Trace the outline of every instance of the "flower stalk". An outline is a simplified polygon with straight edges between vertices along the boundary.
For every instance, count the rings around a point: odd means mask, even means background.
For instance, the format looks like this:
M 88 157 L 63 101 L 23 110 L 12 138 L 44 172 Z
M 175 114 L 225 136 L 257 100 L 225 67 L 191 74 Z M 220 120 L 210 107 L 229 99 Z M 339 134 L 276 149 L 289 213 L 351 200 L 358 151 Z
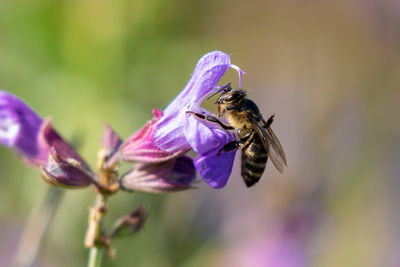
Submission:
M 103 249 L 101 248 L 96 247 L 92 247 L 90 250 L 89 254 L 88 263 L 87 267 L 100 267 L 102 263 L 103 253 Z
M 96 202 L 94 207 L 90 208 L 88 229 L 87 230 L 85 242 L 85 246 L 90 249 L 89 254 L 88 267 L 101 266 L 104 248 L 111 252 L 110 248 L 107 241 L 104 237 L 103 223 L 103 219 L 107 211 L 106 200 L 107 202 L 107 198 L 103 193 L 98 193 L 96 198 Z
M 115 151 L 121 143 L 118 136 L 114 133 L 110 127 L 107 124 L 104 129 L 104 134 L 102 147 L 98 153 L 98 162 L 97 166 L 98 170 L 98 174 L 96 177 L 96 182 L 92 184 L 97 193 L 95 205 L 91 207 L 89 212 L 88 227 L 85 240 L 85 246 L 91 250 L 89 252 L 88 267 L 101 266 L 102 259 L 105 249 L 111 258 L 113 258 L 115 254 L 111 248 L 110 244 L 111 240 L 104 230 L 103 221 L 107 211 L 107 200 L 109 196 L 115 193 L 119 190 L 118 175 L 118 163 L 114 164 L 110 167 L 106 166 L 107 159 L 115 153 Z

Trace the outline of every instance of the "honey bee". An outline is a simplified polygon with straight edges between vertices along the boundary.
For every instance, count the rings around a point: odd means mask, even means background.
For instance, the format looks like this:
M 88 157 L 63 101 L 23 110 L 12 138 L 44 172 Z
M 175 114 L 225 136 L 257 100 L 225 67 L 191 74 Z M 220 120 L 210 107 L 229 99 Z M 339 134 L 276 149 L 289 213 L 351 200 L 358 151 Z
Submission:
M 241 147 L 241 175 L 247 187 L 251 186 L 258 182 L 264 172 L 268 158 L 269 157 L 278 171 L 282 173 L 285 166 L 287 166 L 286 157 L 283 149 L 278 139 L 271 128 L 271 125 L 274 119 L 274 114 L 265 122 L 256 104 L 252 100 L 248 99 L 245 91 L 240 89 L 232 89 L 230 83 L 220 89 L 209 97 L 210 98 L 219 92 L 221 94 L 216 102 L 218 105 L 218 117 L 223 116 L 229 121 L 230 125 L 221 122 L 218 118 L 190 111 L 186 112 L 193 114 L 199 118 L 218 124 L 225 130 L 236 130 L 238 138 L 237 140 L 230 142 L 225 145 L 218 151 L 218 155 L 223 151 L 231 151 Z

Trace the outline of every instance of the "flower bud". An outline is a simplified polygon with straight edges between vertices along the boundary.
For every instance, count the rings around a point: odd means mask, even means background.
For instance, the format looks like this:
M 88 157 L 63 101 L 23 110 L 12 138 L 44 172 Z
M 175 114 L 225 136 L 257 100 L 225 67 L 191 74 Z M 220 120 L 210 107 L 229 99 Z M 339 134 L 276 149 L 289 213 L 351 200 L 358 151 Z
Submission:
M 89 166 L 70 145 L 63 140 L 52 128 L 50 120 L 45 120 L 39 135 L 41 142 L 48 144 L 50 147 L 50 154 L 46 165 L 41 168 L 41 173 L 44 180 L 51 185 L 55 186 L 71 188 L 76 188 L 88 186 L 95 178 Z
M 160 163 L 137 163 L 131 171 L 123 176 L 120 180 L 121 187 L 126 190 L 141 191 L 152 193 L 163 193 L 179 191 L 191 188 L 191 183 L 195 177 L 195 170 L 193 162 L 191 158 L 187 156 L 182 156 L 175 159 Z
M 102 143 L 102 147 L 104 155 L 106 159 L 110 158 L 113 154 L 117 152 L 122 142 L 118 134 L 107 124 L 105 124 L 104 127 Z
M 142 229 L 144 225 L 147 218 L 147 214 L 144 209 L 140 206 L 136 209 L 136 210 L 120 219 L 115 223 L 111 232 L 111 238 L 119 237 L 123 237 L 131 235 L 137 232 Z

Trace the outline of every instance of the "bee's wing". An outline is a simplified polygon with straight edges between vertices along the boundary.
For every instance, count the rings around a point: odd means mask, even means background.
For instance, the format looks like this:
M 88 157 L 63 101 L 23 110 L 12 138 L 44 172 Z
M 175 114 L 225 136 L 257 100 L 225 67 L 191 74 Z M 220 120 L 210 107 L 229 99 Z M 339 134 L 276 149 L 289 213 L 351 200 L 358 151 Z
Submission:
M 274 151 L 277 155 L 277 158 L 280 162 L 283 167 L 283 165 L 287 166 L 286 156 L 284 151 L 280 143 L 279 139 L 278 139 L 270 126 L 268 126 L 264 129 L 266 129 L 269 135 L 270 140 L 272 140 L 271 144 Z
M 286 157 L 283 149 L 278 139 L 272 130 L 269 125 L 268 125 L 263 121 L 258 121 L 254 116 L 250 115 L 250 120 L 252 123 L 256 132 L 259 136 L 267 152 L 267 153 L 277 170 L 282 173 L 285 166 L 287 166 Z

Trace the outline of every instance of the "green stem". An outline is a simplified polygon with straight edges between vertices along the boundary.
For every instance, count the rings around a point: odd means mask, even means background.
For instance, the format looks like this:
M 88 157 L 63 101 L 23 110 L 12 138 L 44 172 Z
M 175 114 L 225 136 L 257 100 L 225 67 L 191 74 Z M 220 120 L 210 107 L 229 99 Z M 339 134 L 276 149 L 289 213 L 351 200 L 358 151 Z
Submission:
M 102 263 L 102 259 L 104 251 L 104 248 L 94 246 L 96 247 L 91 247 L 90 249 L 88 263 L 87 267 L 100 267 Z
M 105 214 L 106 210 L 106 201 L 107 197 L 99 192 L 96 198 L 96 203 L 94 207 L 90 210 L 88 230 L 87 230 L 85 243 L 88 248 L 90 248 L 89 255 L 88 263 L 87 267 L 97 267 L 101 266 L 102 259 L 103 255 L 103 252 L 105 248 L 102 242 L 103 228 L 103 218 Z

